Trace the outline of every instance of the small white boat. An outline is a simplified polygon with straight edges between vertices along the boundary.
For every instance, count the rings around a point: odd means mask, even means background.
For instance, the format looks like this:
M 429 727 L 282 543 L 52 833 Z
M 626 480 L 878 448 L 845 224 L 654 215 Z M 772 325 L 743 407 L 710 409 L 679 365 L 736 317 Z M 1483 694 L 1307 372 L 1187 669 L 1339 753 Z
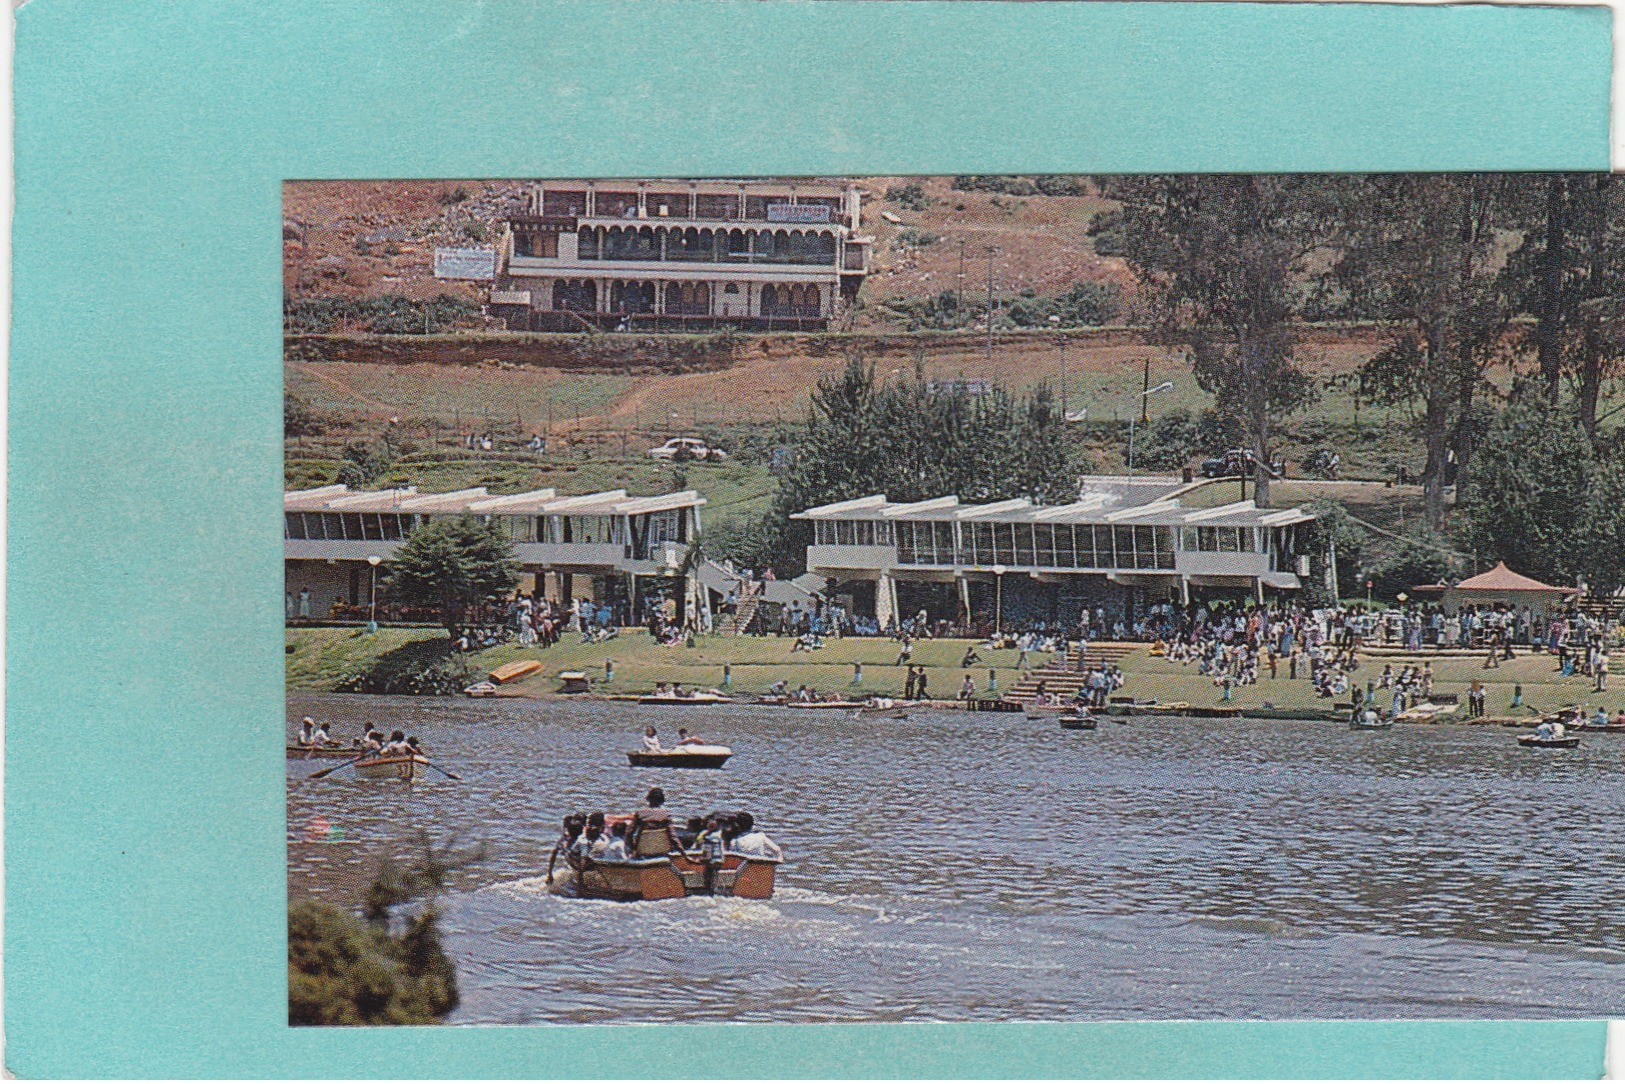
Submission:
M 732 755 L 730 747 L 708 744 L 689 744 L 656 751 L 631 751 L 627 753 L 630 766 L 689 769 L 719 769 Z
M 463 694 L 472 698 L 482 698 L 495 696 L 498 691 L 498 686 L 489 681 L 482 681 L 466 687 Z
M 1070 714 L 1075 710 L 1072 706 L 1058 702 L 1040 703 L 1035 701 L 1027 703 L 1024 707 L 1025 717 L 1030 720 L 1053 718 Z
M 409 782 L 418 776 L 425 774 L 430 763 L 426 756 L 393 754 L 357 760 L 354 765 L 355 770 L 364 779 L 401 779 Z
M 660 695 L 652 694 L 639 697 L 638 702 L 642 704 L 669 706 L 698 706 L 733 703 L 733 697 L 716 692 L 697 692 L 682 695 L 664 694 Z

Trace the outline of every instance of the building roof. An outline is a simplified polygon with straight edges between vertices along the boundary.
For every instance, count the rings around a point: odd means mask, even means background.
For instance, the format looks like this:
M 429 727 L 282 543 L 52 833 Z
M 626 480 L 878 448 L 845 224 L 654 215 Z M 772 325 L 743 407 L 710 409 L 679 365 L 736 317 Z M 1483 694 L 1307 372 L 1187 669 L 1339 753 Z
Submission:
M 1454 590 L 1494 592 L 1544 592 L 1562 594 L 1577 594 L 1578 588 L 1552 586 L 1510 570 L 1504 562 L 1499 562 L 1490 570 L 1457 583 Z
M 518 494 L 492 496 L 482 487 L 435 494 L 420 493 L 413 487 L 376 491 L 352 491 L 342 484 L 284 492 L 284 511 L 321 511 L 442 513 L 471 512 L 477 514 L 518 515 L 555 514 L 582 515 L 635 515 L 704 505 L 706 501 L 692 489 L 647 497 L 629 497 L 624 489 L 570 496 L 557 494 L 551 487 Z
M 1315 518 L 1301 508 L 1259 509 L 1251 499 L 1210 508 L 1187 509 L 1180 504 L 1178 495 L 1191 487 L 1176 479 L 1091 476 L 1082 479 L 1078 500 L 1062 505 L 1040 506 L 1019 498 L 983 504 L 964 504 L 955 495 L 904 503 L 893 503 L 883 493 L 822 505 L 792 515 L 793 520 L 895 520 L 1101 524 L 1122 523 L 1126 525 L 1272 527 L 1308 522 Z

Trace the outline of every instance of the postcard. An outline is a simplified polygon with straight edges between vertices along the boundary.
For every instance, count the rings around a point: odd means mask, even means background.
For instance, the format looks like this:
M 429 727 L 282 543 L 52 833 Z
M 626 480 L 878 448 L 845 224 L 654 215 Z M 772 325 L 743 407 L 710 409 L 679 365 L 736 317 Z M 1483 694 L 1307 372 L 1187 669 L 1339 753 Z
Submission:
M 1610 25 L 1602 9 L 1448 5 L 547 2 L 103 6 L 36 0 L 17 9 L 14 276 L 9 418 L 5 1020 L 7 1071 L 31 1077 L 768 1076 L 1598 1076 L 1619 1005 L 1620 501 L 1619 195 L 1607 174 Z

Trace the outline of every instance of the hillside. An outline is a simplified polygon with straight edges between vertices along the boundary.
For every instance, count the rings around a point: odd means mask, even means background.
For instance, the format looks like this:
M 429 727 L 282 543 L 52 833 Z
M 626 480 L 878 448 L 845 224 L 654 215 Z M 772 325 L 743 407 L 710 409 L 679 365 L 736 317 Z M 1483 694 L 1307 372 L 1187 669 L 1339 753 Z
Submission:
M 952 190 L 950 178 L 866 178 L 865 229 L 876 237 L 874 258 L 855 327 L 880 327 L 888 322 L 878 306 L 891 298 L 924 298 L 955 287 L 963 264 L 965 292 L 981 295 L 988 285 L 987 247 L 994 246 L 993 279 L 995 294 L 1060 293 L 1077 281 L 1129 281 L 1121 261 L 1096 256 L 1087 229 L 1094 214 L 1107 204 L 1088 196 L 1015 196 L 993 192 Z M 476 245 L 496 236 L 503 218 L 522 207 L 526 182 L 513 180 L 297 181 L 284 184 L 284 277 L 286 294 L 299 301 L 324 297 L 367 298 L 395 295 L 421 300 L 446 292 L 477 302 L 483 293 L 472 284 L 435 281 L 431 259 L 435 246 Z M 884 198 L 888 190 L 918 185 L 924 198 L 905 204 Z

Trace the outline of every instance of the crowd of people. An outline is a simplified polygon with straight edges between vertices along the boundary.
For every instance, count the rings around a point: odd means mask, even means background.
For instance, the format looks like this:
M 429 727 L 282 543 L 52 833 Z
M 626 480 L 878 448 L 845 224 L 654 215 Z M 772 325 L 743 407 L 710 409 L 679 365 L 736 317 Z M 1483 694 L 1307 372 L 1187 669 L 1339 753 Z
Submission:
M 777 860 L 784 859 L 783 849 L 758 827 L 749 811 L 721 812 L 692 816 L 678 827 L 666 805 L 664 789 L 657 786 L 648 790 L 644 806 L 631 815 L 612 816 L 603 811 L 571 814 L 564 818 L 562 834 L 558 842 L 558 853 L 570 854 L 600 862 L 622 862 L 635 858 L 680 854 L 692 860 L 706 863 L 709 870 L 720 866 L 728 855 Z
M 386 737 L 381 730 L 369 727 L 363 736 L 352 739 L 349 747 L 358 757 L 424 755 L 423 748 L 417 736 L 409 736 L 400 730 L 394 730 Z M 314 750 L 341 748 L 344 744 L 331 736 L 326 723 L 316 723 L 312 717 L 307 716 L 302 719 L 295 743 L 298 748 Z

